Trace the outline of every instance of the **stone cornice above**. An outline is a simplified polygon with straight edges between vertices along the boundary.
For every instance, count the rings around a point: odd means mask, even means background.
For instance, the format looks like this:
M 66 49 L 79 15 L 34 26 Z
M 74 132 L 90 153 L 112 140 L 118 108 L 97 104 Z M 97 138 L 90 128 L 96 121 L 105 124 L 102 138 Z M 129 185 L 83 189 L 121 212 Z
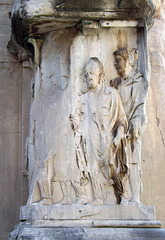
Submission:
M 81 23 L 85 19 L 96 21 L 105 20 L 111 21 L 112 20 L 124 20 L 131 21 L 136 20 L 141 22 L 146 22 L 149 29 L 153 23 L 153 18 L 155 11 L 155 6 L 152 0 L 130 0 L 132 1 L 124 0 L 58 0 L 16 0 L 13 7 L 11 21 L 12 19 L 12 39 L 19 45 L 25 47 L 27 39 L 30 37 L 39 38 L 43 35 L 54 30 L 67 27 L 71 27 Z

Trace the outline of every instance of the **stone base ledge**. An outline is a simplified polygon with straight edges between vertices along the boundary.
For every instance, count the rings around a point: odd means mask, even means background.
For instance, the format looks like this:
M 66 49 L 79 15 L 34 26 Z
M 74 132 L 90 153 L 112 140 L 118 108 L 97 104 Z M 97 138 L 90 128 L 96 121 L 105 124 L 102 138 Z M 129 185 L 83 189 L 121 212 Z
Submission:
M 144 206 L 143 204 L 129 205 L 101 205 L 97 206 L 87 205 L 46 205 L 34 204 L 30 207 L 26 206 L 22 206 L 20 210 L 20 220 L 29 220 L 33 222 L 39 220 L 95 220 L 129 220 L 150 221 L 155 221 L 156 219 L 155 208 L 153 207 Z
M 38 220 L 32 222 L 33 226 L 38 227 L 76 227 L 95 228 L 103 227 L 116 228 L 161 228 L 161 222 L 159 221 L 126 221 L 128 220 L 123 221 L 117 220 L 119 221 L 111 220 Z
M 134 240 L 132 239 L 141 240 L 161 240 L 165 239 L 165 229 L 150 229 L 128 228 L 87 228 L 83 227 L 79 228 L 78 227 L 72 228 L 58 227 L 51 228 L 53 227 L 38 227 L 24 222 L 19 225 L 16 230 L 15 230 L 10 234 L 9 239 L 10 240 L 23 240 L 21 239 L 28 240 L 65 240 L 101 240 L 99 239 L 106 240 L 111 240 L 109 239 L 118 240 L 120 239 L 125 240 Z

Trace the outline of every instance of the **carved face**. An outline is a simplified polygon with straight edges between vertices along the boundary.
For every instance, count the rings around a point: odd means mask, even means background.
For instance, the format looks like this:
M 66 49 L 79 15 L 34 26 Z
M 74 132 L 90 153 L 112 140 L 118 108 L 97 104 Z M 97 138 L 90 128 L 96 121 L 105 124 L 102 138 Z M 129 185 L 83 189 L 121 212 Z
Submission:
M 115 64 L 114 65 L 117 70 L 118 74 L 123 77 L 126 75 L 126 60 L 122 57 L 123 56 L 117 55 L 115 57 Z
M 87 84 L 87 88 L 90 89 L 95 89 L 99 83 L 100 81 L 100 70 L 98 66 L 97 65 L 99 64 L 88 64 L 90 65 L 86 65 L 88 66 L 86 67 L 84 76 L 85 76 Z

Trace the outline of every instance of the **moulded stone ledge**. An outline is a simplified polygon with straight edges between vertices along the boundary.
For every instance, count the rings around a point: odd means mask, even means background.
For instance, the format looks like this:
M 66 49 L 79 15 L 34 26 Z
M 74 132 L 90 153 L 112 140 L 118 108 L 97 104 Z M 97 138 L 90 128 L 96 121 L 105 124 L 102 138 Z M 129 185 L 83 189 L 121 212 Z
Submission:
M 11 233 L 9 237 L 9 240 L 22 240 L 20 239 L 29 240 L 40 240 L 44 239 L 45 240 L 52 240 L 56 239 L 61 240 L 65 239 L 66 240 L 98 240 L 102 239 L 104 240 L 111 239 L 116 240 L 120 239 L 125 240 L 130 240 L 134 239 L 139 240 L 147 240 L 145 239 L 152 240 L 163 240 L 165 237 L 165 229 L 152 229 L 140 228 L 142 229 L 136 228 L 93 228 L 77 227 L 73 228 L 67 227 L 53 227 L 55 228 L 47 227 L 42 227 L 32 226 L 31 224 L 25 223 L 21 223 L 16 229 L 16 230 Z
M 35 220 L 37 221 L 32 221 L 33 225 L 33 226 L 42 227 L 90 227 L 95 228 L 100 227 L 125 228 L 161 228 L 162 223 L 159 221 L 150 221 L 126 220 Z
M 96 206 L 86 205 L 52 205 L 48 206 L 44 205 L 34 204 L 29 208 L 28 206 L 22 206 L 21 209 L 20 219 L 23 220 L 29 220 L 33 221 L 38 220 L 86 220 L 90 219 L 101 220 L 130 220 L 155 221 L 156 219 L 155 212 L 155 208 L 142 205 L 143 204 L 137 205 L 100 205 Z
M 152 0 L 121 1 L 117 0 L 110 1 L 108 0 L 101 1 L 99 0 L 83 0 L 85 1 L 77 0 L 67 0 L 63 1 L 59 0 L 15 0 L 12 12 L 12 32 L 17 43 L 23 46 L 27 36 L 38 35 L 38 30 L 42 25 L 46 26 L 45 31 L 50 31 L 56 28 L 66 27 L 75 25 L 85 19 L 98 20 L 102 19 L 109 20 L 145 20 L 150 27 L 153 22 L 153 18 L 155 11 L 155 6 Z

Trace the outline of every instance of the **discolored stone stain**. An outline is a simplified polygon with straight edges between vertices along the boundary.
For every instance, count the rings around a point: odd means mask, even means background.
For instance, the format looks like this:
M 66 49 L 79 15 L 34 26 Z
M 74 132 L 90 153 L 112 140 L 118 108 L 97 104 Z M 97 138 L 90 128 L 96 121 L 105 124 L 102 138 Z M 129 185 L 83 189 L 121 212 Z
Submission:
M 122 29 L 123 30 L 119 29 L 117 37 L 118 42 L 117 47 L 117 48 L 121 48 L 126 47 L 128 46 L 128 42 L 126 30 Z

